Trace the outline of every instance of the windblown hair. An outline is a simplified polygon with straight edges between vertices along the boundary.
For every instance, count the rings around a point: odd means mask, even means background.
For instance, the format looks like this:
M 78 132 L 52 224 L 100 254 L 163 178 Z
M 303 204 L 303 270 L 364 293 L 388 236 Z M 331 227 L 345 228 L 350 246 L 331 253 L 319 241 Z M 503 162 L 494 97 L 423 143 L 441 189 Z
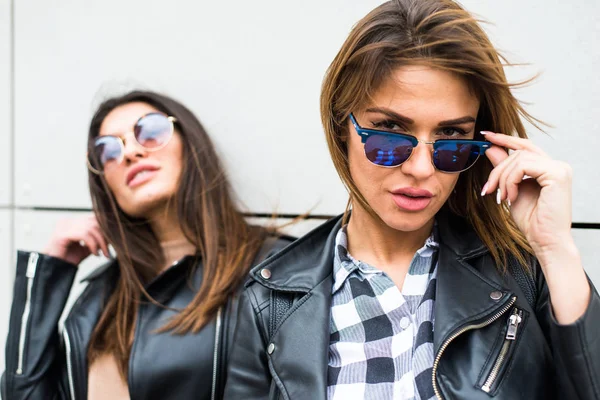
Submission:
M 225 172 L 210 140 L 202 125 L 190 110 L 175 100 L 160 94 L 144 91 L 134 91 L 119 97 L 108 99 L 99 106 L 91 121 L 88 139 L 88 151 L 92 151 L 93 143 L 106 116 L 117 107 L 134 102 L 143 102 L 176 119 L 175 129 L 183 141 L 183 167 L 177 192 L 168 205 L 176 208 L 178 221 L 186 237 L 197 248 L 197 255 L 202 261 L 203 281 L 199 290 L 191 302 L 160 330 L 180 334 L 198 331 L 215 316 L 218 310 L 239 288 L 266 235 L 265 229 L 249 225 L 235 206 Z M 150 225 L 150 221 L 129 216 L 119 207 L 103 176 L 89 172 L 89 184 L 94 212 L 104 235 L 116 251 L 120 276 L 113 292 L 109 296 L 92 336 L 88 351 L 88 359 L 90 363 L 101 354 L 110 353 L 116 357 L 121 375 L 126 379 L 130 352 L 133 341 L 136 318 L 140 302 L 147 301 L 160 305 L 146 293 L 144 285 L 157 275 L 166 262 L 159 242 Z
M 510 91 L 513 87 L 528 84 L 531 80 L 513 84 L 508 83 L 504 71 L 504 64 L 508 64 L 495 48 L 475 18 L 458 4 L 450 0 L 391 0 L 377 7 L 357 23 L 330 66 L 323 82 L 321 97 L 321 114 L 329 150 L 338 173 L 350 194 L 348 206 L 357 203 L 374 217 L 378 218 L 351 178 L 347 154 L 348 117 L 350 113 L 367 107 L 373 96 L 398 67 L 410 65 L 422 65 L 456 74 L 464 79 L 480 102 L 475 131 L 487 130 L 527 138 L 521 116 L 538 128 L 541 122 L 530 115 Z M 456 214 L 466 217 L 486 246 L 500 269 L 504 270 L 508 255 L 512 255 L 527 269 L 526 257 L 533 252 L 526 239 L 511 219 L 506 204 L 498 206 L 492 196 L 481 197 L 480 193 L 492 169 L 492 164 L 484 156 L 475 166 L 461 174 L 454 192 L 449 198 L 445 206 Z

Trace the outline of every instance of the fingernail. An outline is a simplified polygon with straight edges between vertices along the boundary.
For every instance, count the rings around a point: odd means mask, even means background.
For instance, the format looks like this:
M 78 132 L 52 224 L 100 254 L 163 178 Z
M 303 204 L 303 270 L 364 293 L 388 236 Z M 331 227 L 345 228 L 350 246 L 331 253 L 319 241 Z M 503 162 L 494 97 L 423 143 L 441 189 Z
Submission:
M 484 196 L 486 194 L 489 184 L 487 181 L 483 187 L 481 194 L 481 196 Z
M 86 245 L 86 244 L 84 240 L 80 240 L 79 243 L 79 244 L 81 247 L 85 247 Z
M 501 192 L 500 188 L 498 188 L 497 193 L 496 200 L 498 205 L 502 204 L 501 203 Z
M 492 134 L 493 136 L 494 132 L 490 131 L 480 131 L 481 134 L 484 135 Z
M 105 257 L 103 251 L 101 250 L 98 251 L 100 257 Z
M 532 177 L 528 175 L 525 174 L 522 179 L 523 180 L 532 179 Z

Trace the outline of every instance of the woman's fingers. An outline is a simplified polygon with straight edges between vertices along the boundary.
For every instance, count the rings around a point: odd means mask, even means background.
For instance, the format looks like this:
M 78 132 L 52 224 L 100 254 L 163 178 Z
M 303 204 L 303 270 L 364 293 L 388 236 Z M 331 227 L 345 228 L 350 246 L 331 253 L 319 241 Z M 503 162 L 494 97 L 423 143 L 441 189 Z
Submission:
M 79 243 L 81 246 L 81 241 L 83 241 L 85 245 L 89 250 L 92 254 L 98 255 L 99 245 L 96 238 L 95 237 L 91 232 L 92 231 L 89 231 L 84 234 L 80 237 Z
M 99 252 L 94 253 L 98 256 L 101 255 L 108 257 L 108 246 L 106 241 L 99 228 L 100 227 L 92 227 L 89 231 L 90 235 L 94 238 L 95 242 L 97 243 Z M 102 254 L 98 253 L 102 251 Z
M 493 146 L 486 150 L 484 154 L 489 159 L 493 166 L 494 167 L 498 166 L 500 163 L 509 157 L 509 155 L 506 150 L 498 146 L 494 145 Z
M 515 201 L 519 193 L 519 185 L 523 180 L 531 178 L 536 179 L 549 169 L 547 157 L 525 150 L 515 150 L 496 165 L 490 174 L 487 182 L 482 193 L 484 195 L 497 191 L 497 201 L 499 205 L 502 200 Z M 499 157 L 504 157 L 497 151 L 496 154 L 492 153 L 491 157 L 498 161 Z
M 105 258 L 110 258 L 110 253 L 108 241 L 106 239 L 99 227 L 94 230 L 99 238 L 100 247 Z
M 540 155 L 546 155 L 540 148 L 536 146 L 528 139 L 512 136 L 504 134 L 487 131 L 482 131 L 482 133 L 488 141 L 497 146 L 506 148 L 512 150 L 527 150 Z
M 94 246 L 97 250 L 91 252 L 97 256 L 103 255 L 107 257 L 109 256 L 108 244 L 104 236 L 101 231 L 98 221 L 94 214 L 88 216 L 83 218 L 79 221 L 73 221 L 76 225 L 76 229 L 83 233 L 83 234 L 93 238 L 94 243 L 89 245 L 90 251 Z
M 506 169 L 500 178 L 500 186 L 504 194 L 503 198 L 505 198 L 509 203 L 513 202 L 517 199 L 519 192 L 519 184 L 523 181 L 525 174 L 525 169 L 530 169 L 528 165 L 530 162 L 524 154 L 515 162 Z
M 508 155 L 504 150 L 497 147 L 494 147 L 487 150 L 485 154 L 488 158 L 493 159 L 492 163 L 495 167 L 490 174 L 482 192 L 482 196 L 495 191 L 500 187 L 498 186 L 502 173 L 513 163 L 514 159 L 518 156 L 518 152 L 513 152 L 512 154 Z M 503 188 L 500 188 L 501 197 L 502 196 Z M 493 150 L 492 154 L 487 154 Z

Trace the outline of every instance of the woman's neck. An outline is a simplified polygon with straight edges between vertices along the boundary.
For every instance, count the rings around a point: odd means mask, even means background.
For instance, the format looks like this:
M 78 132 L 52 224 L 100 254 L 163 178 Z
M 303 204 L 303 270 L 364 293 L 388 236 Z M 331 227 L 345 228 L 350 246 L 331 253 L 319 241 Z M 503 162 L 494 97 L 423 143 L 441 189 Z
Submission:
M 417 250 L 421 248 L 431 233 L 434 221 L 433 219 L 417 230 L 408 232 L 400 231 L 389 226 L 379 218 L 375 218 L 360 206 L 354 206 L 347 229 L 348 237 L 348 251 L 353 257 L 378 268 L 389 274 L 398 277 L 402 281 Z
M 163 271 L 171 266 L 175 262 L 187 255 L 194 255 L 197 250 L 195 245 L 190 242 L 184 234 L 175 212 L 161 212 L 153 216 L 150 220 L 150 224 L 162 248 L 165 259 L 165 264 L 162 269 Z
M 165 265 L 163 266 L 163 270 L 173 265 L 173 263 L 179 260 L 188 255 L 194 255 L 196 252 L 196 247 L 184 237 L 179 239 L 173 240 L 166 242 L 161 242 L 160 244 L 162 248 L 165 259 Z

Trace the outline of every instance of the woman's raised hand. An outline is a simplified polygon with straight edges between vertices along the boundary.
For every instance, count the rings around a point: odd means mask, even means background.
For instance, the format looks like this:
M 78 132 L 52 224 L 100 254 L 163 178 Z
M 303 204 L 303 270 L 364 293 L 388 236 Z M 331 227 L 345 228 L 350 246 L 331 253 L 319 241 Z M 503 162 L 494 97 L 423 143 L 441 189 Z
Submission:
M 485 153 L 494 166 L 482 194 L 496 193 L 498 202 L 508 200 L 511 207 L 511 216 L 534 250 L 538 258 L 542 258 L 557 247 L 563 246 L 571 237 L 571 223 L 572 171 L 568 164 L 551 158 L 529 140 L 511 136 L 486 132 L 486 138 L 495 145 Z M 512 150 L 510 156 L 503 148 Z
M 108 244 L 100 229 L 99 225 L 95 216 L 91 215 L 74 219 L 64 219 L 59 221 L 44 251 L 45 254 L 62 259 L 75 265 L 77 265 L 91 254 L 109 257 L 110 253 L 108 248 Z
M 497 193 L 497 201 L 508 200 L 511 205 L 511 216 L 530 244 L 539 262 L 549 287 L 551 302 L 556 320 L 563 325 L 573 323 L 583 315 L 588 306 L 591 294 L 591 290 L 583 268 L 580 255 L 571 234 L 571 223 L 572 171 L 569 165 L 551 158 L 529 140 L 501 134 L 486 132 L 486 137 L 494 146 L 486 151 L 486 155 L 494 167 L 483 190 L 482 195 Z M 503 148 L 512 150 L 510 156 Z

